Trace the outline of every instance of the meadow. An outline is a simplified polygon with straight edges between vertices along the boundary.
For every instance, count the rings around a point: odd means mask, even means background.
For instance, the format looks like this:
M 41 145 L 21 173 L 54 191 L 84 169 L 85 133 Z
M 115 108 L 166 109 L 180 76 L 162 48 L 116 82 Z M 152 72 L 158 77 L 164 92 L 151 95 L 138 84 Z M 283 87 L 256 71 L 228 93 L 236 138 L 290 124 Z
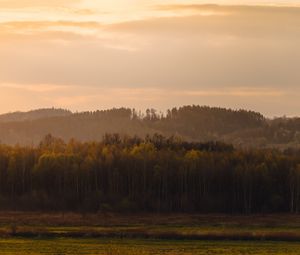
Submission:
M 48 254 L 61 255 L 65 254 L 104 255 L 133 255 L 164 254 L 170 255 L 213 254 L 227 255 L 244 254 L 300 254 L 300 216 L 283 214 L 275 215 L 256 215 L 246 216 L 179 214 L 101 214 L 46 213 L 9 212 L 0 212 L 0 254 L 6 255 L 31 254 L 29 255 Z
M 180 240 L 204 240 L 267 241 L 300 241 L 300 216 L 296 215 L 281 214 L 275 215 L 218 215 L 184 214 L 129 214 L 107 213 L 87 214 L 65 213 L 49 213 L 7 212 L 0 212 L 0 236 L 8 238 L 13 237 L 25 238 L 28 237 L 34 238 L 38 237 L 53 238 L 126 238 L 147 239 Z
M 177 255 L 208 255 L 212 254 L 227 255 L 234 255 L 251 254 L 255 255 L 270 254 L 287 254 L 289 255 L 300 254 L 300 243 L 278 242 L 269 242 L 265 241 L 261 242 L 231 241 L 194 241 L 180 240 L 182 241 L 158 240 L 130 239 L 92 239 L 82 238 L 76 239 L 72 238 L 38 239 L 11 238 L 0 240 L 0 254 L 3 255 L 24 255 L 28 254 L 33 255 L 45 254 L 62 255 L 99 255 L 143 255 L 154 254 Z

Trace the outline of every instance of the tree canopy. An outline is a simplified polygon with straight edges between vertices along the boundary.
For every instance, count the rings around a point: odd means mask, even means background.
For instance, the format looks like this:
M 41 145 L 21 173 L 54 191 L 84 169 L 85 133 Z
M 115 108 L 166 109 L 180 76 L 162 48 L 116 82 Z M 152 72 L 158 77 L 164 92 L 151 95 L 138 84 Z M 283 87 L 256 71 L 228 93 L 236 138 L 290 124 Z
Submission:
M 123 136 L 119 134 L 105 134 L 101 142 L 79 142 L 73 139 L 66 143 L 62 139 L 47 135 L 38 146 L 17 146 L 0 145 L 0 209 L 37 210 L 62 210 L 95 212 L 96 211 L 157 212 L 243 213 L 280 212 L 300 212 L 300 155 L 298 150 L 281 151 L 273 149 L 238 149 L 228 144 L 221 142 L 187 142 L 175 136 L 165 137 L 159 134 L 149 135 L 144 138 L 133 136 Z

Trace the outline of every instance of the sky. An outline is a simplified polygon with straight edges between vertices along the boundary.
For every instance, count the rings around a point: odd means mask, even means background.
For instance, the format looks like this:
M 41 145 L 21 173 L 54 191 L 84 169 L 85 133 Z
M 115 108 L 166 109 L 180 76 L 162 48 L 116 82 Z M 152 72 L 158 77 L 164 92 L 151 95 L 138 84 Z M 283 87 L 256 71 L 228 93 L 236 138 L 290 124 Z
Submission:
M 280 116 L 300 116 L 300 0 L 281 1 L 271 0 L 251 1 L 223 0 L 217 1 L 159 0 L 0 0 L 0 113 L 50 107 L 66 108 L 75 111 L 97 110 L 123 106 L 142 110 L 153 108 L 164 111 L 169 108 L 190 104 L 215 106 L 258 111 L 269 117 Z

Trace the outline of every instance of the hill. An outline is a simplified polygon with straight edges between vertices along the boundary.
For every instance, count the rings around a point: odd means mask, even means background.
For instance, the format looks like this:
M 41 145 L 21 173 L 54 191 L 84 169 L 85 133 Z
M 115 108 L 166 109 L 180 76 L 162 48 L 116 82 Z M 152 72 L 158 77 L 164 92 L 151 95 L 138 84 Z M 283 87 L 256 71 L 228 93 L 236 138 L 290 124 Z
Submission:
M 48 108 L 50 109 L 42 109 L 34 110 L 26 112 L 16 112 L 8 113 L 0 115 L 0 122 L 9 122 L 24 121 L 40 119 L 45 118 L 63 116 L 67 116 L 72 114 L 71 111 L 60 109 Z
M 166 136 L 170 136 L 174 135 L 188 141 L 198 141 L 202 142 L 211 141 L 222 141 L 243 147 L 275 147 L 279 148 L 296 147 L 300 146 L 300 118 L 287 118 L 267 119 L 261 114 L 253 111 L 239 110 L 237 111 L 229 109 L 201 106 L 182 106 L 184 107 L 170 109 L 164 114 L 159 114 L 154 109 L 148 110 L 144 113 L 138 113 L 134 110 L 126 108 L 114 109 L 91 112 L 72 113 L 69 111 L 58 109 L 44 109 L 32 111 L 25 113 L 11 113 L 0 116 L 0 142 L 7 144 L 14 144 L 18 143 L 24 145 L 38 144 L 42 140 L 44 136 L 50 133 L 54 136 L 67 140 L 74 138 L 80 141 L 100 141 L 106 133 L 118 133 L 121 135 L 139 136 L 143 137 L 147 135 L 157 133 Z

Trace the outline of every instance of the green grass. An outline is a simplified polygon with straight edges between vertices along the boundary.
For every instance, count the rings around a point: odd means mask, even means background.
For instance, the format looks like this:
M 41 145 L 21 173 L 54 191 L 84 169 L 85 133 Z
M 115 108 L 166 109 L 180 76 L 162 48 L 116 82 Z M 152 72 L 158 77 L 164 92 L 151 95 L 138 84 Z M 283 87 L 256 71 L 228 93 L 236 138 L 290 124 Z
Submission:
M 210 255 L 214 254 L 225 255 L 244 255 L 248 254 L 257 255 L 291 255 L 300 254 L 300 243 L 272 242 L 255 242 L 201 241 L 169 241 L 147 240 L 137 239 L 133 240 L 127 239 L 70 239 L 66 238 L 52 239 L 25 239 L 12 238 L 0 240 L 0 255 L 24 255 L 28 254 L 33 255 L 45 254 L 60 255 L 121 255 L 152 255 L 156 254 L 175 255 Z

